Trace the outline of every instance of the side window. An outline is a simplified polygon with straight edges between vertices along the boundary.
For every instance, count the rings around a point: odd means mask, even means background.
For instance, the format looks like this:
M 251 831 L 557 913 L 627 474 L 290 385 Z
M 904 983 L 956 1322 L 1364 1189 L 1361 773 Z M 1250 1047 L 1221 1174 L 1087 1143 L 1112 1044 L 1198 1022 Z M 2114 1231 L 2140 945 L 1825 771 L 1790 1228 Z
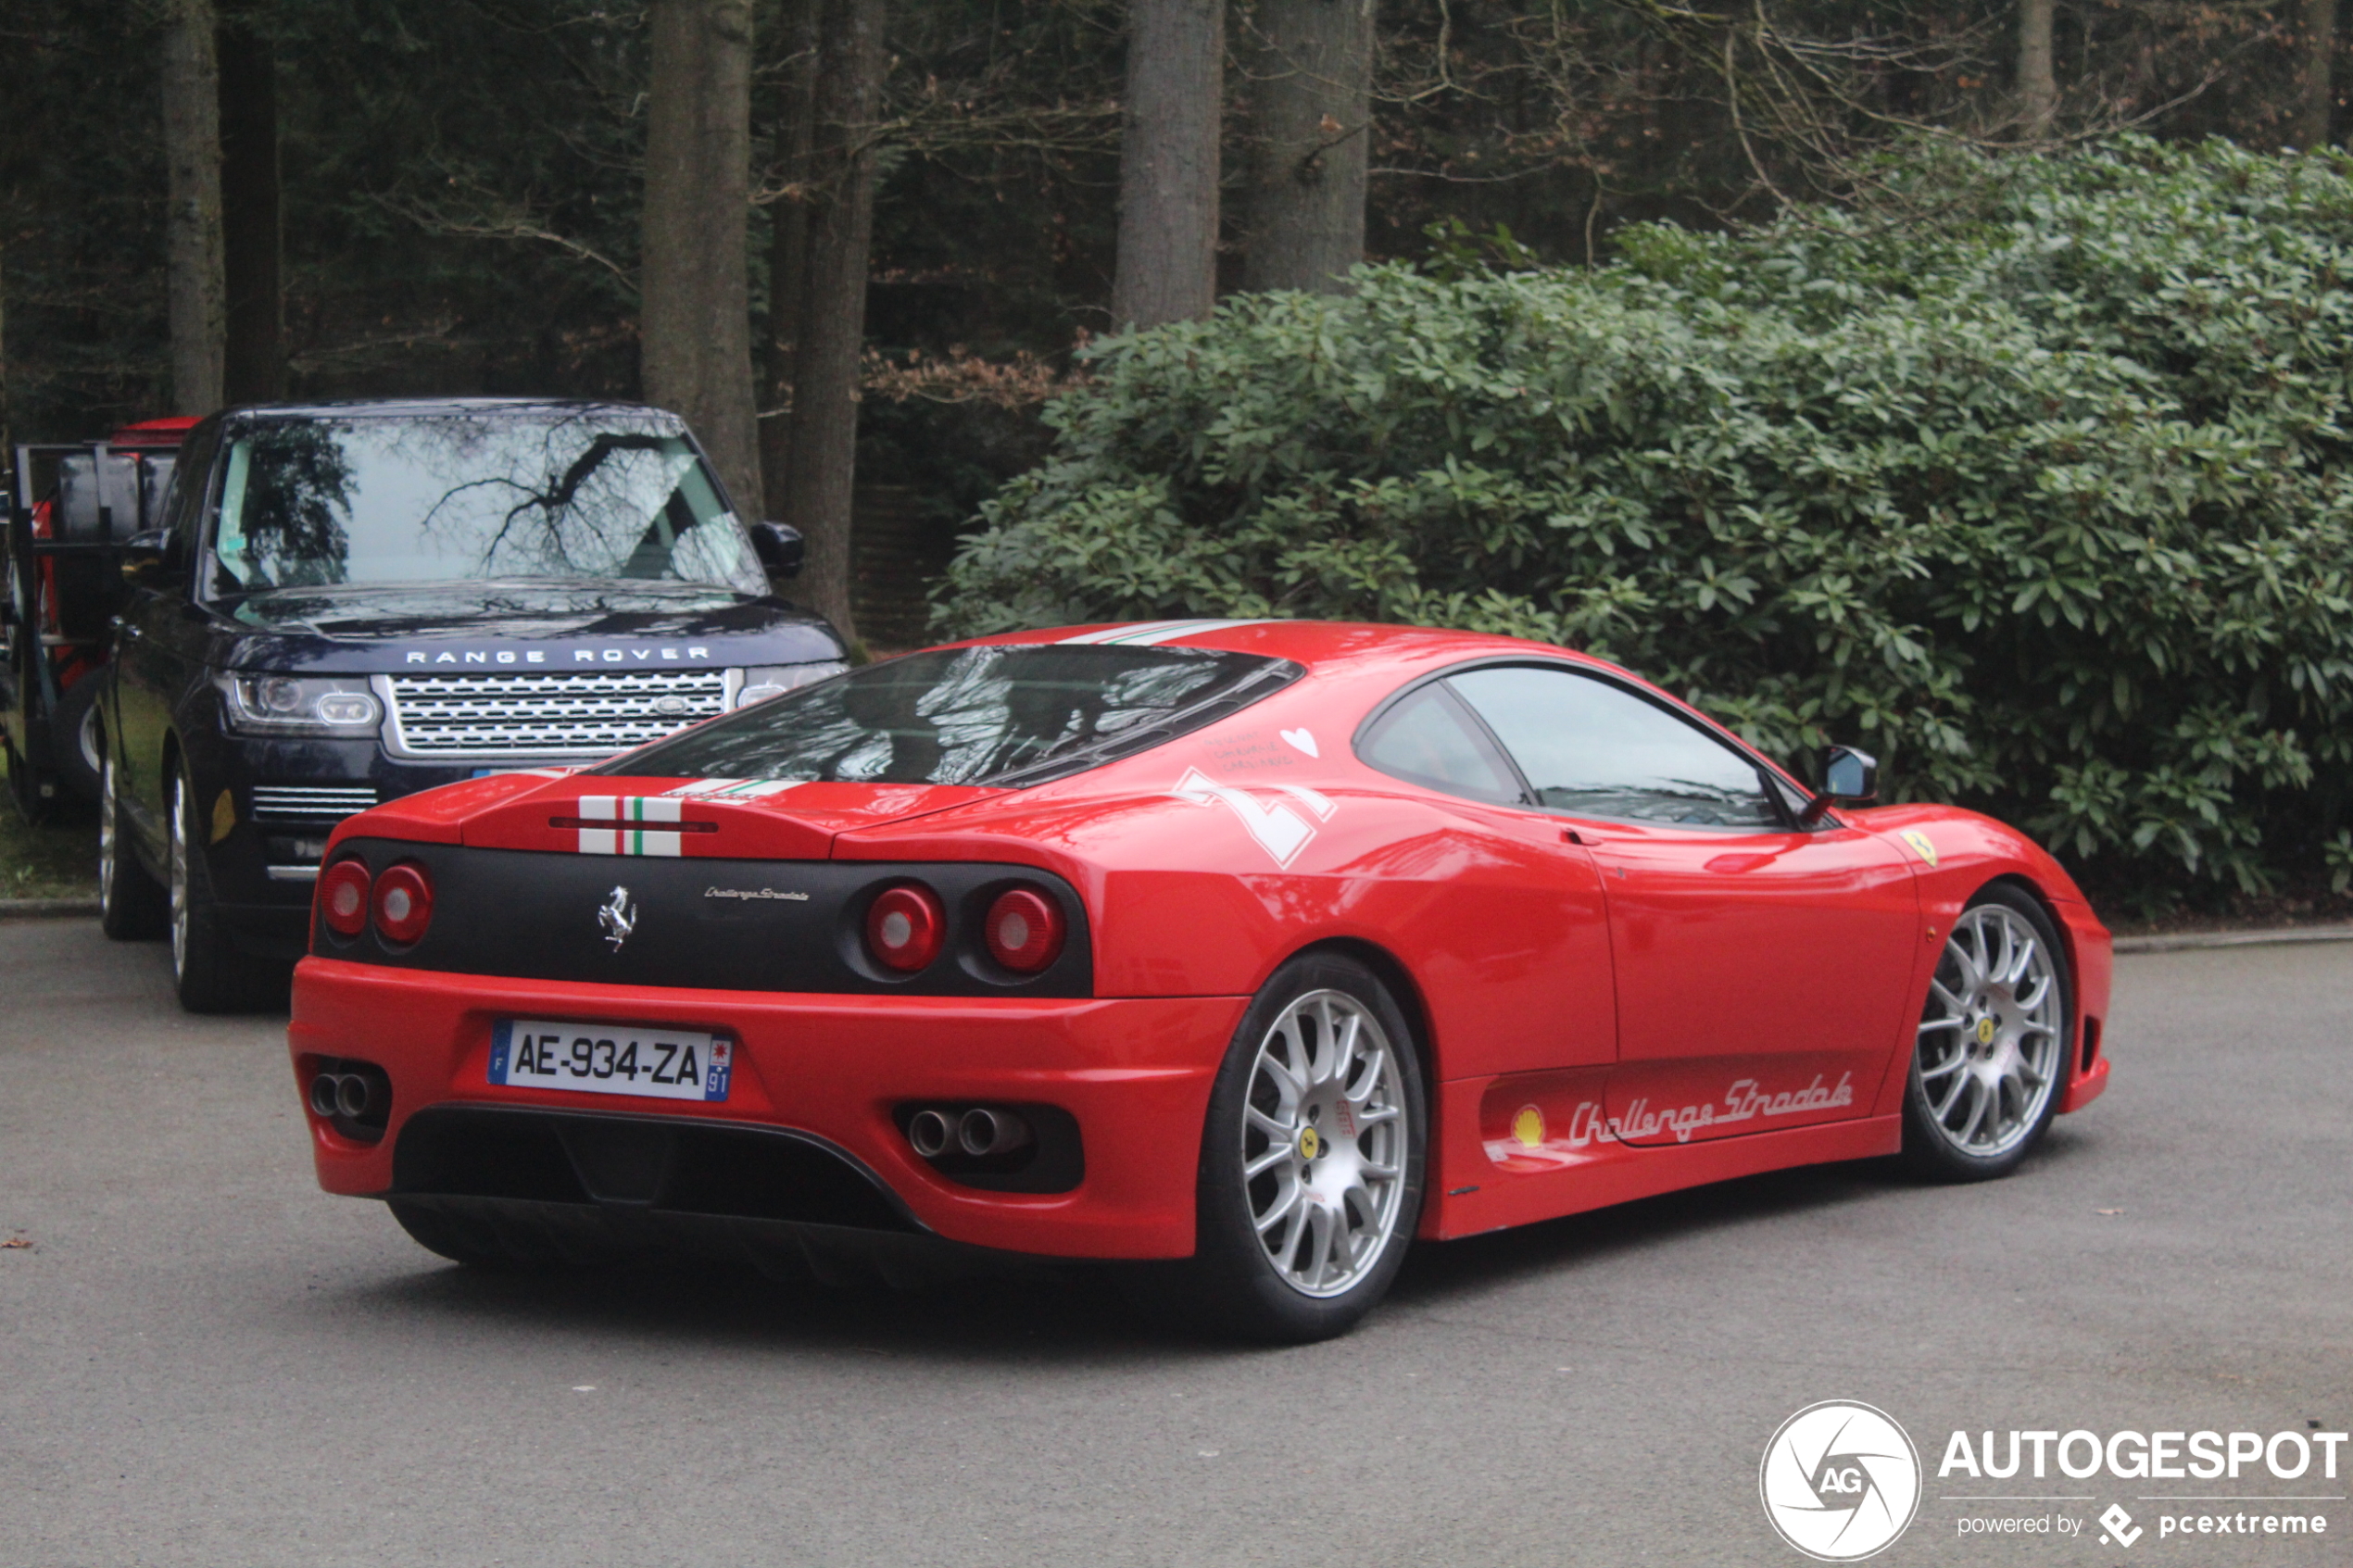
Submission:
M 167 558 L 182 567 L 195 560 L 203 503 L 203 494 L 219 438 L 220 425 L 215 420 L 194 429 L 172 467 L 170 483 L 156 526 L 168 530 Z
M 1491 729 L 1516 760 L 1543 808 L 1596 817 L 1753 831 L 1784 830 L 1789 824 L 1753 761 L 1671 711 L 1609 683 L 1558 669 L 1508 665 L 1472 671 L 1447 680 Z
M 1357 747 L 1360 759 L 1378 771 L 1432 790 L 1495 803 L 1516 804 L 1524 797 L 1506 760 L 1496 753 L 1493 744 L 1441 682 L 1421 687 L 1379 716 Z

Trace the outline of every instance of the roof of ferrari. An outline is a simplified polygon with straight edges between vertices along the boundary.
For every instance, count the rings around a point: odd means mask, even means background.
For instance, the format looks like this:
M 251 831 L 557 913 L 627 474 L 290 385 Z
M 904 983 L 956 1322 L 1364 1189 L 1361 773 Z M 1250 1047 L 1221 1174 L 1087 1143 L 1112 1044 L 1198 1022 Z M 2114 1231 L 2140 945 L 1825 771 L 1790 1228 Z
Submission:
M 978 640 L 990 643 L 1165 646 L 1224 649 L 1290 659 L 1315 670 L 1341 666 L 1380 666 L 1404 670 L 1488 654 L 1518 653 L 1588 659 L 1552 646 L 1492 634 L 1449 629 L 1266 618 L 1236 620 L 1188 619 L 1074 626 L 1010 633 Z
M 1120 621 L 1101 625 L 1066 625 L 975 639 L 997 644 L 1045 644 L 1049 642 L 1219 649 L 1293 660 L 1324 674 L 1410 674 L 1458 660 L 1499 654 L 1534 654 L 1617 670 L 1604 660 L 1541 642 L 1423 625 L 1380 625 L 1365 621 Z

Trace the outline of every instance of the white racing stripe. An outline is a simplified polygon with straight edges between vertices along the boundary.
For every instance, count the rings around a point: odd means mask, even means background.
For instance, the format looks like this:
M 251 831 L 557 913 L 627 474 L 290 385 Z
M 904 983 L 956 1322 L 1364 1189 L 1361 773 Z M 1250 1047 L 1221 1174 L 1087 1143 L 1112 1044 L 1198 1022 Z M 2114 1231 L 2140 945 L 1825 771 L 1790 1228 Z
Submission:
M 635 797 L 580 797 L 577 815 L 585 820 L 614 822 L 614 829 L 579 828 L 579 853 L 679 858 L 682 854 L 680 832 L 634 826 L 638 823 L 675 823 L 681 822 L 683 801 L 675 798 Z
M 803 780 L 757 780 L 708 778 L 698 780 L 663 792 L 665 797 L 729 799 L 749 799 L 768 797 L 798 786 Z
M 1194 620 L 1132 623 L 1083 633 L 1059 640 L 1064 644 L 1093 645 L 1156 646 L 1180 638 L 1240 626 L 1268 623 L 1271 617 L 1236 620 Z

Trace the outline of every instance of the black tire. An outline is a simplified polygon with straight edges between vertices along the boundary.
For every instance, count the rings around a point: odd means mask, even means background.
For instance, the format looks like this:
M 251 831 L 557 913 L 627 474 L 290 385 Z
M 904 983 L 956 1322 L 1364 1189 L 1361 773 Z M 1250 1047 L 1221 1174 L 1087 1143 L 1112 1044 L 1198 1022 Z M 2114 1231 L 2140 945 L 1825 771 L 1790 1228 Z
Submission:
M 1130 1270 L 1130 1294 L 1151 1314 L 1167 1322 L 1261 1341 L 1299 1344 L 1327 1338 L 1353 1329 L 1387 1292 L 1408 1249 L 1421 1212 L 1429 1117 L 1412 1029 L 1395 999 L 1370 969 L 1344 956 L 1309 955 L 1285 965 L 1263 988 L 1243 1019 L 1212 1088 L 1197 1175 L 1197 1245 L 1191 1259 Z M 1277 1080 L 1260 1072 L 1261 1050 L 1277 1038 L 1310 1042 L 1326 1027 L 1312 1015 L 1333 997 L 1345 1032 L 1350 1003 L 1360 1040 L 1367 1023 L 1378 1031 L 1384 1064 L 1357 1071 L 1364 1059 L 1350 1049 L 1337 1083 L 1316 1079 L 1287 1107 L 1270 1100 Z M 1330 1289 L 1313 1290 L 1298 1277 L 1311 1272 L 1319 1278 L 1329 1257 L 1318 1241 L 1328 1235 L 1352 1252 Z M 1254 1090 L 1262 1111 L 1299 1130 L 1282 1144 L 1249 1119 Z M 1263 1162 L 1280 1148 L 1293 1157 L 1253 1178 L 1244 1165 Z M 1297 1221 L 1272 1220 L 1275 1244 L 1261 1244 L 1259 1217 L 1295 1213 Z M 1351 1083 L 1361 1086 L 1363 1098 L 1344 1093 Z M 1305 1059 L 1324 1072 L 1321 1057 Z M 1370 1185 L 1348 1178 L 1371 1174 Z
M 242 952 L 216 907 L 204 858 L 192 840 L 200 828 L 196 816 L 195 792 L 183 766 L 175 772 L 170 801 L 168 907 L 175 985 L 182 1009 L 199 1015 L 274 1010 L 286 1004 L 292 966 Z
M 88 803 L 100 799 L 102 748 L 96 746 L 95 706 L 103 671 L 85 671 L 82 678 L 60 693 L 55 712 L 51 720 L 52 748 L 61 786 L 78 800 Z
M 2007 1175 L 2026 1160 L 2046 1134 L 2066 1087 L 2074 1035 L 2074 995 L 2069 954 L 2046 912 L 2028 893 L 2013 884 L 1995 884 L 1972 898 L 1946 938 L 1914 1040 L 1905 1098 L 1902 1161 L 1923 1179 L 1949 1183 L 1981 1181 Z M 2020 960 L 2031 971 L 2035 959 L 2023 947 L 2029 935 L 2044 962 L 2051 995 L 2032 1009 L 2018 1007 L 2019 999 L 2041 997 L 2030 972 L 2012 984 L 1989 973 L 1984 984 L 1968 987 L 1969 951 L 1991 941 L 1988 931 L 2005 928 L 2020 945 Z M 2013 1115 L 2006 1088 L 2015 1067 L 2021 1081 L 2039 1073 L 2030 1097 L 2022 1093 Z M 1972 1141 L 1955 1122 L 1973 1126 L 1972 1107 L 1995 1120 L 1981 1144 Z M 1933 1028 L 1949 1018 L 1955 1027 Z M 1981 972 L 2001 966 L 1980 962 Z
M 166 889 L 140 864 L 134 846 L 130 842 L 119 796 L 117 777 L 111 756 L 107 758 L 102 770 L 100 799 L 100 892 L 102 929 L 108 937 L 121 941 L 150 940 L 166 935 L 170 920 Z

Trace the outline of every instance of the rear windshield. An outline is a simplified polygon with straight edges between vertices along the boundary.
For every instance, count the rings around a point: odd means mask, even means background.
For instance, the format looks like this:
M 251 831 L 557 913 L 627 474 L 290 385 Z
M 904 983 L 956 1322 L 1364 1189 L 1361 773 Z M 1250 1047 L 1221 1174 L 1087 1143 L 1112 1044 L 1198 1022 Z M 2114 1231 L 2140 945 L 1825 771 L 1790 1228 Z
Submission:
M 1304 670 L 1287 661 L 1231 652 L 1159 647 L 1051 645 L 974 647 L 923 652 L 869 666 L 780 696 L 604 764 L 595 773 L 837 782 L 1013 786 L 1041 783 L 1156 746 L 1232 713 L 1295 680 Z

